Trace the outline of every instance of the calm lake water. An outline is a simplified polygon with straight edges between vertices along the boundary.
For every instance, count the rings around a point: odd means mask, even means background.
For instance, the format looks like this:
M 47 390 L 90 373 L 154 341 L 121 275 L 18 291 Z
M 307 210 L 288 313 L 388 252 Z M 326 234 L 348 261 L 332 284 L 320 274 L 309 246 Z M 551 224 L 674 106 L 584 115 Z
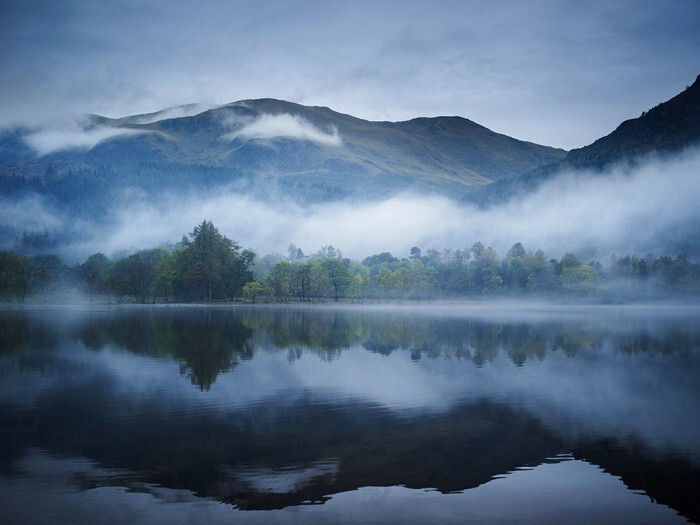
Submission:
M 136 307 L 41 307 L 0 311 L 0 523 L 148 523 L 400 523 L 404 524 L 481 523 L 700 523 L 700 309 L 690 306 L 634 307 L 515 306 L 497 305 L 402 307 Z

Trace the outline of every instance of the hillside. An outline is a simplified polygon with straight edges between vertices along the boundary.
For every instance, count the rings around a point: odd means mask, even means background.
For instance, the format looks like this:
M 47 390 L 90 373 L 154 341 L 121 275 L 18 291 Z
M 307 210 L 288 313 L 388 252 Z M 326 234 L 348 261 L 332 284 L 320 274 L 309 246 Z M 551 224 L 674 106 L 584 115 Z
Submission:
M 0 137 L 0 189 L 4 195 L 30 190 L 46 194 L 69 205 L 89 197 L 93 202 L 121 187 L 140 188 L 147 192 L 188 189 L 209 189 L 234 184 L 252 194 L 267 196 L 277 191 L 299 201 L 333 200 L 350 197 L 379 198 L 405 191 L 424 192 L 460 197 L 495 181 L 509 178 L 562 159 L 565 151 L 512 139 L 461 117 L 421 118 L 404 122 L 370 122 L 323 107 L 310 107 L 273 99 L 244 100 L 208 110 L 195 106 L 175 108 L 152 114 L 113 119 L 92 115 L 51 127 L 5 131 Z
M 654 152 L 672 153 L 694 144 L 700 143 L 700 75 L 694 83 L 676 96 L 643 113 L 640 117 L 625 121 L 610 134 L 597 140 L 588 146 L 570 151 L 566 157 L 565 162 L 573 167 L 599 168 L 627 159 L 631 159 Z
M 664 156 L 679 152 L 688 147 L 700 144 L 700 75 L 693 84 L 687 87 L 683 92 L 647 111 L 637 118 L 624 121 L 611 133 L 582 148 L 571 150 L 564 159 L 547 166 L 539 167 L 519 176 L 494 182 L 469 196 L 468 200 L 483 206 L 496 204 L 517 196 L 521 196 L 535 189 L 542 183 L 562 173 L 574 170 L 603 171 L 608 167 L 621 162 L 633 163 L 651 154 Z

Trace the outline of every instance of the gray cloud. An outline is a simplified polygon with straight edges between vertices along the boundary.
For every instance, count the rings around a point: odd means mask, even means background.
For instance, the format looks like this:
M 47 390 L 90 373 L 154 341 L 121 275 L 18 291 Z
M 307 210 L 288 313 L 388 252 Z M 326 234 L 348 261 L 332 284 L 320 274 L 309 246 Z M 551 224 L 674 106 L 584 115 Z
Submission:
M 438 10 L 429 2 L 346 2 L 330 1 L 248 2 L 167 3 L 157 0 L 142 2 L 72 2 L 6 3 L 1 7 L 0 66 L 5 80 L 0 87 L 0 123 L 38 118 L 65 112 L 89 112 L 113 116 L 150 112 L 190 102 L 221 104 L 250 98 L 275 97 L 312 105 L 321 105 L 372 120 L 401 120 L 419 116 L 460 115 L 517 138 L 568 148 L 579 147 L 611 131 L 617 124 L 678 93 L 700 70 L 699 46 L 700 5 L 694 0 L 680 0 L 669 5 L 641 4 L 628 0 L 612 4 L 601 0 L 580 5 L 549 0 L 524 3 L 510 0 L 494 3 L 442 1 Z
M 0 223 L 17 224 L 29 229 L 73 229 L 81 234 L 75 244 L 65 247 L 64 256 L 72 262 L 97 251 L 108 253 L 120 250 L 146 248 L 178 240 L 204 219 L 212 220 L 222 233 L 263 255 L 272 252 L 284 253 L 291 241 L 308 253 L 330 244 L 340 248 L 345 256 L 360 259 L 375 253 L 389 251 L 398 256 L 407 256 L 412 245 L 424 249 L 467 248 L 477 241 L 490 245 L 502 256 L 516 242 L 522 242 L 528 250 L 543 249 L 549 257 L 559 257 L 567 252 L 604 261 L 612 254 L 674 254 L 680 237 L 696 244 L 694 225 L 700 224 L 700 187 L 695 176 L 700 169 L 700 151 L 694 150 L 673 159 L 651 159 L 637 167 L 619 166 L 604 175 L 585 172 L 569 173 L 542 185 L 536 192 L 488 209 L 481 209 L 436 196 L 406 194 L 383 200 L 360 204 L 342 201 L 306 206 L 287 201 L 271 189 L 268 202 L 242 194 L 234 188 L 211 195 L 163 194 L 154 199 L 135 191 L 126 192 L 112 208 L 107 227 L 75 222 L 49 208 L 37 197 L 18 203 L 7 203 L 0 212 Z

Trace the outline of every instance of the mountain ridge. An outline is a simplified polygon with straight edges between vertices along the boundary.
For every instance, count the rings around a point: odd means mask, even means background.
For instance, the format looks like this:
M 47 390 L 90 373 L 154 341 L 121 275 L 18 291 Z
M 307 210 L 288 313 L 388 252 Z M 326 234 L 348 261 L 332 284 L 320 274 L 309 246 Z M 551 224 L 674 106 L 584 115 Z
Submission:
M 0 177 L 22 172 L 27 178 L 45 183 L 47 174 L 57 174 L 70 178 L 77 171 L 97 172 L 106 168 L 125 173 L 124 184 L 145 183 L 154 171 L 191 172 L 188 184 L 204 178 L 202 170 L 219 171 L 218 181 L 211 181 L 220 185 L 245 179 L 254 185 L 274 180 L 286 193 L 302 200 L 332 200 L 337 196 L 382 197 L 406 191 L 428 192 L 460 198 L 474 189 L 562 158 L 565 151 L 507 137 L 462 117 L 424 117 L 400 122 L 368 121 L 321 106 L 308 106 L 275 99 L 266 98 L 243 100 L 197 112 L 198 106 L 190 105 L 113 119 L 90 114 L 69 129 L 25 130 L 0 140 Z M 158 173 L 154 178 L 175 183 L 176 176 Z
M 504 180 L 500 180 L 480 189 L 468 196 L 466 200 L 484 207 L 498 204 L 533 191 L 545 182 L 563 173 L 581 171 L 601 174 L 614 165 L 634 165 L 653 155 L 663 157 L 676 154 L 686 149 L 700 144 L 700 74 L 695 81 L 684 90 L 671 98 L 642 113 L 638 118 L 625 120 L 610 133 L 583 147 L 570 150 L 562 160 L 551 164 L 539 167 L 518 176 Z
M 272 98 L 246 99 L 214 107 L 190 104 L 143 114 L 114 118 L 88 114 L 62 127 L 5 130 L 0 133 L 0 195 L 9 196 L 32 192 L 47 196 L 68 209 L 89 199 L 97 209 L 107 204 L 116 190 L 136 188 L 151 196 L 164 191 L 217 191 L 233 188 L 257 198 L 268 198 L 275 195 L 300 202 L 323 202 L 347 199 L 380 199 L 406 192 L 441 195 L 487 207 L 530 192 L 546 181 L 567 171 L 603 172 L 608 166 L 621 162 L 633 163 L 650 154 L 673 154 L 700 141 L 700 76 L 685 90 L 634 119 L 625 120 L 609 134 L 584 147 L 566 151 L 512 138 L 460 116 L 419 117 L 403 121 L 369 121 L 322 106 L 309 106 Z

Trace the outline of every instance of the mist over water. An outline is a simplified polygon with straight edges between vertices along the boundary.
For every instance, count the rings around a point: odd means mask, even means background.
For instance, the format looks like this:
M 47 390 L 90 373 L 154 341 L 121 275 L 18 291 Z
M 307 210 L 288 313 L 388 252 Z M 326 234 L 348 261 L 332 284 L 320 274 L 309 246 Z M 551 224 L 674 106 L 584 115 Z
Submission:
M 100 222 L 79 215 L 79 210 L 59 212 L 35 195 L 18 202 L 4 201 L 0 211 L 0 223 L 15 225 L 17 230 L 71 231 L 72 240 L 61 249 L 67 259 L 81 260 L 91 253 L 143 249 L 178 241 L 202 220 L 212 220 L 222 233 L 262 255 L 273 252 L 284 253 L 291 242 L 309 253 L 329 244 L 341 249 L 344 256 L 358 259 L 386 251 L 403 258 L 414 245 L 423 249 L 468 248 L 477 240 L 492 247 L 502 256 L 515 242 L 520 242 L 529 250 L 543 249 L 548 257 L 559 257 L 569 251 L 581 257 L 605 259 L 612 254 L 676 254 L 682 252 L 694 255 L 700 240 L 700 185 L 697 179 L 700 168 L 700 150 L 693 149 L 671 158 L 650 158 L 636 165 L 619 165 L 602 174 L 584 171 L 565 173 L 543 184 L 532 193 L 486 209 L 460 203 L 441 196 L 406 193 L 382 200 L 357 202 L 351 200 L 305 205 L 294 202 L 272 188 L 258 188 L 251 194 L 234 187 L 211 194 L 184 195 L 173 191 L 150 197 L 138 190 L 122 192 Z M 265 200 L 253 194 L 270 195 Z
M 700 465 L 700 426 L 695 416 L 700 400 L 697 307 L 526 307 L 489 304 L 470 307 L 345 306 L 341 307 L 81 307 L 1 310 L 0 386 L 0 518 L 5 523 L 47 522 L 94 523 L 96 515 L 127 517 L 133 523 L 186 522 L 298 523 L 390 523 L 457 523 L 486 521 L 490 523 L 677 523 L 700 518 L 696 494 Z

